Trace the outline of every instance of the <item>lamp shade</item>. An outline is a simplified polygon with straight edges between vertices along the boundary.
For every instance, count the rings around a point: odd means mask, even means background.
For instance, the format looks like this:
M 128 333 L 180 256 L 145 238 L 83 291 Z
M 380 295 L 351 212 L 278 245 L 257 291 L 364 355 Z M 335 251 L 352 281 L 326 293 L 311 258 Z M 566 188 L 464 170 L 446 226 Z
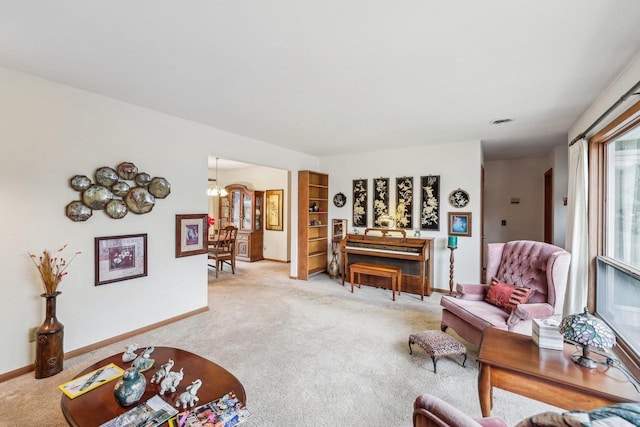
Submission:
M 589 347 L 604 349 L 612 348 L 615 344 L 615 335 L 611 329 L 600 319 L 588 313 L 586 307 L 584 312 L 567 316 L 562 321 L 560 325 L 559 330 L 566 340 L 583 346 L 583 355 L 574 360 L 576 363 L 589 368 L 595 367 L 595 362 L 589 358 Z

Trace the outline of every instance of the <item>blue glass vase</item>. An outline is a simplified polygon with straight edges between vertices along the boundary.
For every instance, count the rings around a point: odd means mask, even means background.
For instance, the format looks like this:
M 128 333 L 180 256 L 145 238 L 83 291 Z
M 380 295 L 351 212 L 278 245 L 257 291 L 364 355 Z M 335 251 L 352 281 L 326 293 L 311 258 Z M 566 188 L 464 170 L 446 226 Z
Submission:
M 126 407 L 133 405 L 140 400 L 146 388 L 146 379 L 144 375 L 135 368 L 129 368 L 125 370 L 122 378 L 117 382 L 114 388 L 114 395 L 116 400 L 121 406 Z

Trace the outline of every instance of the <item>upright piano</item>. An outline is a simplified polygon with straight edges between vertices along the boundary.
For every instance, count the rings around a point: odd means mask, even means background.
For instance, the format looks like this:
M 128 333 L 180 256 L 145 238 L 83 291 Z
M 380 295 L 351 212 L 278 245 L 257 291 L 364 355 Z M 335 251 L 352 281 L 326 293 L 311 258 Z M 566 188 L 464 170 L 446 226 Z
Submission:
M 342 283 L 343 285 L 350 264 L 358 262 L 397 266 L 401 267 L 403 272 L 402 283 L 402 291 L 417 294 L 423 299 L 425 294 L 429 297 L 432 288 L 433 268 L 432 262 L 434 254 L 433 239 L 415 238 L 407 238 L 405 230 L 397 230 L 377 228 L 367 228 L 363 234 L 349 234 L 340 242 Z M 387 286 L 385 279 L 372 276 L 363 275 L 361 283 L 374 286 Z

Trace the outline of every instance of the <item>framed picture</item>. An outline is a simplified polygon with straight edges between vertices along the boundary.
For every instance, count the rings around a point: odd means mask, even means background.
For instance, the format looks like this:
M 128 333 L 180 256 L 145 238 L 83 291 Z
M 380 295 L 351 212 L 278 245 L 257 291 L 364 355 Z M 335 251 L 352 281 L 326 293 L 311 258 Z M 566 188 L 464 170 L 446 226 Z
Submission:
M 106 237 L 95 237 L 95 286 L 140 277 L 147 276 L 147 234 L 137 234 L 135 235 L 129 235 Z
M 438 175 L 421 176 L 421 197 L 420 220 L 420 228 L 424 230 L 436 231 L 440 231 L 440 176 Z
M 283 231 L 283 190 L 266 190 L 265 195 L 266 222 L 265 226 L 266 230 Z
M 175 242 L 176 257 L 183 257 L 207 253 L 208 245 L 207 239 L 208 229 L 208 225 L 207 214 L 187 214 L 185 215 L 176 215 L 175 234 L 176 237 Z
M 358 227 L 367 226 L 367 209 L 368 187 L 368 181 L 365 179 L 357 179 L 353 181 L 353 226 Z
M 466 236 L 471 236 L 472 221 L 470 212 L 449 212 L 449 220 L 448 233 L 449 235 Z
M 396 228 L 403 229 L 411 229 L 413 226 L 413 177 L 400 177 L 396 179 L 396 211 L 395 220 Z
M 374 178 L 373 181 L 374 191 L 373 214 L 373 221 L 374 227 L 381 227 L 385 226 L 381 220 L 381 217 L 388 217 L 389 213 L 389 178 Z

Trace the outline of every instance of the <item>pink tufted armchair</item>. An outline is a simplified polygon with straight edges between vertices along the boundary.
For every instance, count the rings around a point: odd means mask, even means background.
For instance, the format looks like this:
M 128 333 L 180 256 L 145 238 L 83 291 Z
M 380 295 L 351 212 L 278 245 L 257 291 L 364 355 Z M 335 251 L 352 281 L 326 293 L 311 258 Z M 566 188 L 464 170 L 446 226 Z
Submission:
M 443 307 L 441 328 L 444 332 L 449 326 L 468 342 L 479 345 L 484 328 L 493 327 L 530 335 L 533 318 L 539 319 L 562 314 L 569 265 L 571 256 L 562 248 L 541 242 L 521 240 L 504 243 L 488 243 L 487 254 L 486 283 L 490 283 L 494 277 L 501 282 L 517 286 L 525 286 L 536 290 L 527 303 L 516 305 L 512 312 L 486 302 L 485 297 L 489 285 L 473 284 L 457 284 L 457 297 L 443 296 L 440 303 Z

